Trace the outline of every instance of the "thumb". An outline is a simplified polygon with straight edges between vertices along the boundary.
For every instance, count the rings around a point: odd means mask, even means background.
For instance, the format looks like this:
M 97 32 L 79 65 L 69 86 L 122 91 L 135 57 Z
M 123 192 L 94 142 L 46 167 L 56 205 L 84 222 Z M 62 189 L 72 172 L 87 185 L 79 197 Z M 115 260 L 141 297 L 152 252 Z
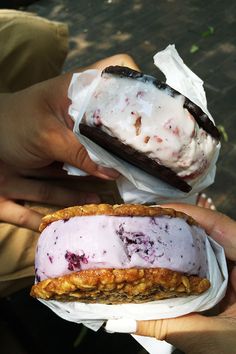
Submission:
M 167 319 L 144 321 L 137 321 L 137 329 L 135 334 L 145 336 L 149 336 L 154 337 L 159 340 L 165 340 L 169 343 L 180 349 L 186 353 L 212 353 L 209 349 L 215 347 L 217 333 L 222 332 L 224 328 L 224 325 L 218 317 L 207 317 L 197 314 L 192 314 L 172 319 Z M 215 348 L 213 352 L 218 353 L 217 348 Z
M 81 144 L 72 131 L 67 128 L 63 127 L 63 134 L 61 133 L 61 129 L 58 129 L 55 139 L 56 142 L 52 142 L 50 152 L 50 157 L 58 161 L 68 163 L 86 172 L 91 175 L 102 178 L 107 179 L 115 179 L 119 177 L 119 172 L 111 168 L 107 168 L 99 165 L 92 161 L 83 145 Z

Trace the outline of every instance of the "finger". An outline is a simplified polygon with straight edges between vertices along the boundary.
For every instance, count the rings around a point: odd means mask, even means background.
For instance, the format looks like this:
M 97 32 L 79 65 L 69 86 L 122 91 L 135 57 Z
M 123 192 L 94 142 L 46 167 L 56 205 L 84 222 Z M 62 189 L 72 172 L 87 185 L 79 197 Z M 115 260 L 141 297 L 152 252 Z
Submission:
M 202 207 L 213 210 L 216 210 L 216 208 L 212 200 L 212 199 L 207 197 L 206 194 L 202 193 L 199 193 L 198 196 L 196 204 L 197 206 Z
M 41 220 L 43 215 L 33 210 L 27 208 L 12 201 L 6 200 L 0 202 L 0 220 L 4 222 L 16 225 L 25 228 L 30 229 L 34 231 L 38 231 Z
M 198 207 L 193 205 L 185 204 L 166 204 L 161 207 L 169 207 L 179 211 L 181 211 L 191 216 L 205 229 L 207 233 L 219 243 L 224 248 L 227 258 L 231 260 L 236 261 L 236 238 L 232 236 L 236 234 L 236 222 L 227 216 L 223 214 L 209 209 Z
M 207 329 L 207 319 L 200 315 L 194 314 L 177 318 L 169 319 L 165 319 L 145 321 L 137 321 L 137 329 L 136 334 L 146 336 L 150 336 L 154 337 L 159 340 L 166 340 L 170 341 L 172 339 L 180 333 L 182 334 L 184 333 L 197 331 Z
M 9 185 L 8 188 L 9 191 L 7 195 L 9 199 L 15 199 L 29 201 L 37 202 L 41 202 L 53 205 L 62 206 L 66 206 L 88 204 L 94 203 L 95 205 L 101 201 L 99 197 L 96 193 L 90 193 L 80 192 L 63 187 L 58 186 L 50 182 L 31 179 L 26 179 L 22 178 L 17 180 L 17 187 Z M 14 183 L 14 179 L 12 182 Z
M 229 274 L 229 280 L 227 288 L 226 294 L 223 299 L 220 303 L 220 309 L 222 312 L 221 316 L 222 315 L 227 315 L 227 316 L 236 318 L 236 264 L 233 262 L 228 262 Z
M 126 66 L 130 68 L 138 71 L 140 70 L 136 63 L 131 56 L 130 56 L 126 54 L 117 54 L 112 56 L 98 61 L 93 64 L 89 65 L 88 67 L 78 68 L 77 72 L 78 71 L 82 71 L 93 68 L 95 69 L 102 70 L 111 65 L 113 66 L 116 65 L 122 66 Z
M 222 333 L 226 328 L 225 322 L 215 317 L 205 317 L 198 314 L 191 314 L 180 318 L 146 321 L 137 321 L 137 330 L 135 334 L 154 337 L 159 340 L 164 340 L 187 353 L 202 353 L 208 352 L 207 349 L 215 343 L 217 338 L 217 333 Z
M 63 168 L 63 164 L 58 162 L 54 162 L 48 166 L 40 168 L 28 169 L 18 170 L 14 172 L 17 172 L 21 176 L 28 177 L 49 178 L 58 179 L 71 178 Z
M 83 145 L 80 143 L 72 131 L 62 126 L 63 128 L 63 132 L 59 129 L 56 137 L 57 143 L 50 147 L 51 152 L 49 150 L 50 157 L 56 160 L 68 163 L 72 165 L 81 169 L 89 174 L 105 179 L 114 179 L 118 178 L 120 174 L 115 170 L 111 168 L 107 168 L 99 165 L 92 161 Z
M 167 319 L 144 321 L 137 321 L 129 319 L 108 320 L 105 327 L 106 331 L 112 333 L 116 332 L 121 333 L 130 333 L 144 336 L 153 337 L 159 340 L 165 340 L 187 353 L 195 353 L 194 346 L 195 346 L 199 349 L 199 340 L 203 341 L 202 334 L 210 328 L 213 332 L 218 323 L 211 319 L 197 314 L 191 314 L 189 315 L 171 319 Z M 208 336 L 207 339 L 209 341 Z

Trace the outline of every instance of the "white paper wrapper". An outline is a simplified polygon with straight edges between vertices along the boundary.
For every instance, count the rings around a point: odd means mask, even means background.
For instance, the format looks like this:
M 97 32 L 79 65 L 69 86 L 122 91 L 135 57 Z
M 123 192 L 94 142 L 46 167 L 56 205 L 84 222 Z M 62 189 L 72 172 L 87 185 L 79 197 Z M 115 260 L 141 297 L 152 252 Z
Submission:
M 216 305 L 223 297 L 226 290 L 228 278 L 227 267 L 223 248 L 210 238 L 206 242 L 207 258 L 209 266 L 209 274 L 207 276 L 211 283 L 210 289 L 200 296 L 193 296 L 155 301 L 142 304 L 128 304 L 114 305 L 92 304 L 88 304 L 76 302 L 67 302 L 63 303 L 56 301 L 51 301 L 39 300 L 59 316 L 66 320 L 77 323 L 82 323 L 91 329 L 95 330 L 99 329 L 106 320 L 123 318 L 124 319 L 146 320 L 177 317 L 192 312 L 199 312 L 207 310 Z M 147 338 L 145 346 L 145 338 L 135 337 L 135 339 L 140 339 L 140 344 L 144 346 L 150 353 L 156 353 L 158 340 Z M 167 350 L 172 350 L 169 345 Z M 153 346 L 150 346 L 152 341 Z
M 97 70 L 89 70 L 82 73 L 73 75 L 69 88 L 68 95 L 72 102 L 68 111 L 75 123 L 74 128 L 74 132 L 80 141 L 85 147 L 89 154 L 92 160 L 101 165 L 114 168 L 120 172 L 122 176 L 118 179 L 117 184 L 122 199 L 127 203 L 155 203 L 160 204 L 169 201 L 180 201 L 189 202 L 190 198 L 207 187 L 214 182 L 216 167 L 216 163 L 219 153 L 220 147 L 219 143 L 208 170 L 195 184 L 190 192 L 187 194 L 173 187 L 120 159 L 109 153 L 87 138 L 80 134 L 79 127 L 80 122 L 86 109 L 90 98 L 99 83 L 101 72 Z M 202 80 L 195 75 L 182 61 L 173 45 L 169 45 L 166 49 L 158 53 L 154 57 L 154 64 L 165 74 L 167 83 L 202 108 L 203 111 L 213 120 L 206 106 L 206 98 Z M 78 175 L 84 174 L 84 172 L 66 164 L 64 167 L 69 174 Z

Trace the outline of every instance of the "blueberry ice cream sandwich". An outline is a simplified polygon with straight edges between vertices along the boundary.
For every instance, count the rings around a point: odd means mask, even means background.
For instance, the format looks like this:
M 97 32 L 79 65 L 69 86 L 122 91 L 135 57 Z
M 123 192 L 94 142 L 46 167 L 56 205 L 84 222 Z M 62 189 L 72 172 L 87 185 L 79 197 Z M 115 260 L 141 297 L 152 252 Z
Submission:
M 153 176 L 186 193 L 190 192 L 194 183 L 207 174 L 212 160 L 215 154 L 217 145 L 219 141 L 219 131 L 210 118 L 194 103 L 168 85 L 159 81 L 155 78 L 126 67 L 110 66 L 101 73 L 101 78 L 95 90 L 88 99 L 87 107 L 80 124 L 80 133 L 123 160 L 128 162 Z
M 206 250 L 206 233 L 192 218 L 183 213 L 171 209 L 141 205 L 115 205 L 102 204 L 71 207 L 46 216 L 42 220 L 40 228 L 41 234 L 38 242 L 35 259 L 35 284 L 31 290 L 31 295 L 45 300 L 74 301 L 89 303 L 117 304 L 126 303 L 140 303 L 181 296 L 200 295 L 210 287 Z

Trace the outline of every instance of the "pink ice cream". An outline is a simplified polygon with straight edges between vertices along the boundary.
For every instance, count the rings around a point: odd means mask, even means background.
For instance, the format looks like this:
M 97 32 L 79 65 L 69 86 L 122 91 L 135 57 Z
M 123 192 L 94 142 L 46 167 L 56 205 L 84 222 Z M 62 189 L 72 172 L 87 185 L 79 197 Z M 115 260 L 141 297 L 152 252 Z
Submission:
M 209 134 L 199 126 L 194 118 L 184 106 L 185 97 L 181 95 L 172 95 L 167 88 L 158 88 L 149 82 L 144 82 L 123 77 L 115 76 L 104 73 L 90 99 L 85 113 L 82 122 L 90 126 L 99 126 L 99 128 L 113 137 L 117 138 L 123 143 L 132 147 L 160 164 L 172 169 L 178 176 L 185 179 L 189 184 L 206 173 L 212 159 L 216 150 L 217 141 Z
M 192 275 L 198 275 L 204 278 L 207 274 L 207 264 L 205 240 L 207 236 L 204 230 L 194 225 L 190 226 L 186 221 L 180 218 L 160 217 L 118 216 L 97 215 L 99 216 L 78 216 L 65 220 L 56 221 L 48 225 L 43 231 L 39 239 L 36 252 L 35 267 L 37 281 L 60 276 L 73 272 L 87 269 L 106 268 L 151 268 L 162 267 Z

